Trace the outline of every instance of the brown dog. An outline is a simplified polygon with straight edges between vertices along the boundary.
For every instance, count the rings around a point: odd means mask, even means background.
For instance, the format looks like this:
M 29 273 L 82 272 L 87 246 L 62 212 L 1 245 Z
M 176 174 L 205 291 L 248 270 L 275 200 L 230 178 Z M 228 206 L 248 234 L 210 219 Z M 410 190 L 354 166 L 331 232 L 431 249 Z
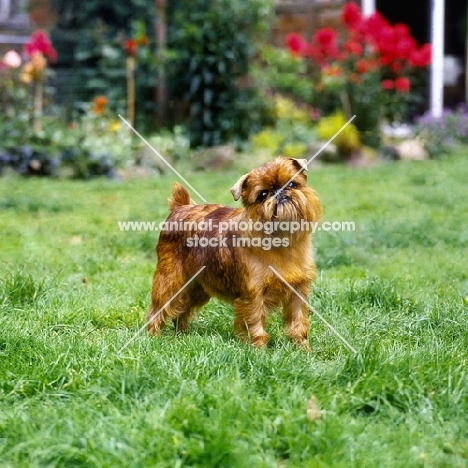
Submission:
M 244 341 L 249 341 L 256 346 L 265 346 L 269 337 L 264 328 L 267 311 L 282 306 L 288 334 L 294 342 L 308 347 L 307 336 L 309 320 L 306 306 L 277 275 L 270 266 L 274 268 L 303 298 L 307 299 L 311 282 L 316 276 L 312 250 L 311 230 L 304 227 L 321 219 L 322 207 L 316 192 L 307 186 L 307 161 L 288 158 L 278 158 L 242 176 L 231 190 L 235 200 L 242 198 L 243 208 L 233 208 L 215 204 L 195 205 L 185 188 L 175 182 L 169 205 L 171 211 L 156 247 L 158 262 L 153 278 L 152 300 L 148 315 L 148 330 L 151 335 L 162 329 L 168 317 L 172 318 L 178 332 L 186 331 L 190 318 L 196 310 L 208 302 L 211 295 L 234 304 L 234 332 Z M 183 289 L 185 285 L 202 267 L 206 267 Z

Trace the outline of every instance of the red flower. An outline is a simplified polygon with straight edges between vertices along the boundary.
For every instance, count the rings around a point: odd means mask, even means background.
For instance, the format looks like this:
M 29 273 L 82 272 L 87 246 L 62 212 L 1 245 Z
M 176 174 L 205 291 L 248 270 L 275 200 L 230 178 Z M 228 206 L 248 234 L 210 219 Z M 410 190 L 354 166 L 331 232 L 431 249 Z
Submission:
M 302 36 L 296 33 L 290 33 L 286 38 L 286 43 L 288 47 L 288 48 L 292 55 L 298 56 L 303 54 L 307 48 L 307 44 L 302 37 Z
M 367 67 L 369 71 L 375 71 L 379 69 L 379 62 L 376 58 L 372 58 L 372 57 L 367 60 Z
M 368 68 L 366 60 L 362 59 L 360 59 L 356 61 L 355 68 L 358 73 L 363 74 L 367 72 L 368 70 Z
M 406 77 L 399 77 L 395 79 L 395 89 L 402 92 L 408 92 L 410 88 L 410 80 Z
M 344 50 L 350 53 L 350 54 L 358 56 L 362 54 L 363 50 L 363 49 L 362 45 L 358 42 L 354 41 L 346 41 L 343 46 Z
M 388 55 L 382 55 L 381 57 L 380 55 L 379 61 L 380 65 L 385 66 L 387 66 L 392 62 L 393 58 L 392 56 Z
M 424 67 L 428 66 L 431 62 L 432 58 L 432 51 L 431 44 L 423 44 L 419 50 L 413 50 L 409 58 L 409 63 L 414 66 L 419 67 Z
M 321 64 L 325 62 L 330 59 L 338 59 L 340 55 L 336 42 L 336 33 L 334 29 L 327 27 L 318 30 L 315 34 L 312 43 L 308 48 L 308 52 L 311 57 L 315 59 Z
M 126 39 L 124 43 L 124 48 L 129 56 L 134 56 L 135 54 L 137 45 L 135 40 L 133 39 Z
M 427 43 L 428 44 L 423 44 L 419 50 L 420 55 L 420 59 L 419 66 L 423 67 L 427 66 L 431 63 L 432 57 L 432 48 L 431 44 Z
M 390 25 L 384 25 L 381 29 L 373 31 L 373 36 L 372 37 L 376 45 L 378 50 L 382 52 L 389 52 L 393 50 L 395 45 L 395 33 L 393 29 Z
M 409 30 L 408 26 L 402 23 L 398 23 L 393 26 L 393 27 L 395 34 L 397 38 L 405 38 L 409 37 Z
M 390 90 L 394 89 L 394 83 L 393 81 L 389 79 L 386 79 L 381 82 L 381 88 L 385 90 Z
M 42 30 L 40 30 L 31 34 L 28 41 L 25 45 L 24 50 L 26 54 L 30 57 L 36 52 L 39 52 L 50 59 L 53 63 L 57 58 L 57 52 L 53 47 L 49 38 L 46 32 Z
M 402 63 L 398 61 L 394 61 L 396 62 L 392 62 L 389 67 L 392 72 L 397 73 L 401 70 L 402 66 Z
M 396 43 L 394 51 L 395 51 L 395 57 L 401 59 L 408 59 L 417 46 L 416 42 L 412 37 L 407 37 L 400 40 Z
M 352 2 L 348 2 L 343 6 L 341 14 L 342 22 L 350 29 L 356 29 L 360 26 L 362 19 L 361 11 L 359 7 L 356 3 Z
M 381 31 L 390 26 L 387 20 L 378 12 L 374 12 L 374 13 L 365 18 L 360 27 L 361 31 L 366 35 L 374 39 Z
M 329 27 L 324 27 L 326 28 L 322 28 L 317 31 L 314 37 L 314 41 L 318 43 L 320 46 L 325 47 L 330 47 L 336 44 L 336 32 L 333 28 Z

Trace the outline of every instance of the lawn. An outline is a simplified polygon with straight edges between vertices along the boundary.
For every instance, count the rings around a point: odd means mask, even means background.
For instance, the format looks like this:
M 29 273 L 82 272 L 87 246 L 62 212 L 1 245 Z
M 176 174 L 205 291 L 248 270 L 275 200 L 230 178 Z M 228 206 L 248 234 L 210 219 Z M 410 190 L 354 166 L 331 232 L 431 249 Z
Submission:
M 175 177 L 171 173 L 159 178 L 135 178 L 125 181 L 96 180 L 88 182 L 3 177 L 0 184 L 0 459 L 2 468 L 39 467 L 453 467 L 468 467 L 468 266 L 467 189 L 468 159 L 463 151 L 441 160 L 409 163 L 385 163 L 364 169 L 325 165 L 311 170 L 308 179 L 323 200 L 325 221 L 355 221 L 356 232 L 317 232 L 314 239 L 319 273 L 310 302 L 359 352 L 354 356 L 318 318 L 311 316 L 310 353 L 295 349 L 283 335 L 280 317 L 272 314 L 267 327 L 272 336 L 268 349 L 256 350 L 241 344 L 232 333 L 232 307 L 213 300 L 195 319 L 188 334 L 175 338 L 169 326 L 161 337 L 150 339 L 144 331 L 119 354 L 120 350 L 145 322 L 155 258 L 156 232 L 120 232 L 117 221 L 161 221 L 167 214 L 166 200 Z M 236 206 L 228 190 L 242 173 L 232 169 L 223 173 L 195 172 L 183 174 L 207 200 Z M 322 417 L 310 421 L 306 411 L 313 396 Z

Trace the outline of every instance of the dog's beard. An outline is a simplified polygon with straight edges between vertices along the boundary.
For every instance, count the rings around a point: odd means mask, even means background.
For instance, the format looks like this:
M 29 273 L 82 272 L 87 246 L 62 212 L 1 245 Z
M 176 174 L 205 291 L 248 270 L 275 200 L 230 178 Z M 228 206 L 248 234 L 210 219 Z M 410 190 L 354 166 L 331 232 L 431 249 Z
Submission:
M 304 220 L 308 221 L 312 221 L 314 217 L 310 208 L 309 210 L 307 197 L 301 190 L 295 190 L 288 195 L 279 195 L 275 197 L 271 197 L 262 204 L 261 215 L 264 221 L 280 221 L 292 222 Z

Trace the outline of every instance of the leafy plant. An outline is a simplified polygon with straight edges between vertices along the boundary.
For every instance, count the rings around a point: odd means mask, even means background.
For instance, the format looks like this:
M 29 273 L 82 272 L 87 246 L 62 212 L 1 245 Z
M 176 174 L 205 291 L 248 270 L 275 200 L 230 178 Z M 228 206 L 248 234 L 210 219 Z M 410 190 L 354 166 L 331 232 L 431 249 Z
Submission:
M 342 155 L 348 155 L 361 147 L 361 143 L 359 133 L 355 125 L 350 122 L 338 135 L 334 141 L 339 151 Z M 346 123 L 346 119 L 342 112 L 336 112 L 335 114 L 321 118 L 317 125 L 317 131 L 320 139 L 327 141 L 343 128 Z
M 176 0 L 168 4 L 168 45 L 173 55 L 168 64 L 168 71 L 171 95 L 188 103 L 190 108 L 189 126 L 191 145 L 195 147 L 202 145 L 208 146 L 217 145 L 236 138 L 245 138 L 253 131 L 261 127 L 264 114 L 262 100 L 256 98 L 256 91 L 245 81 L 249 71 L 249 60 L 254 52 L 255 40 L 266 28 L 271 3 L 264 0 Z
M 53 2 L 58 18 L 56 27 L 51 31 L 52 38 L 56 38 L 57 48 L 59 55 L 58 68 L 73 71 L 67 74 L 67 87 L 62 84 L 67 106 L 71 112 L 70 102 L 88 102 L 98 95 L 105 95 L 109 101 L 109 105 L 114 112 L 125 114 L 127 98 L 127 70 L 126 61 L 129 51 L 129 41 L 135 41 L 136 48 L 134 56 L 136 64 L 135 83 L 135 95 L 136 123 L 139 129 L 146 131 L 154 127 L 152 122 L 155 109 L 153 97 L 158 71 L 152 49 L 154 42 L 154 27 L 155 9 L 153 0 L 132 0 L 128 2 L 103 2 L 99 0 L 93 0 L 82 3 L 78 0 L 57 0 Z
M 312 81 L 316 90 L 320 92 L 320 99 L 316 104 L 323 113 L 333 113 L 340 107 L 347 119 L 356 114 L 355 124 L 368 144 L 377 144 L 380 120 L 385 118 L 391 121 L 407 119 L 417 103 L 419 94 L 418 87 L 422 81 L 421 71 L 427 67 L 431 60 L 431 47 L 428 43 L 419 47 L 410 34 L 407 26 L 401 23 L 392 25 L 377 12 L 367 17 L 363 17 L 357 3 L 347 2 L 343 7 L 341 14 L 341 27 L 339 31 L 329 27 L 322 28 L 316 31 L 311 42 L 306 42 L 299 34 L 293 33 L 287 36 L 287 44 L 291 54 L 309 62 L 312 73 Z
M 286 50 L 274 46 L 269 44 L 263 44 L 258 51 L 258 55 L 253 62 L 252 67 L 251 74 L 257 86 L 271 93 L 283 93 L 307 103 L 312 104 L 316 98 L 317 90 L 316 92 L 307 75 L 307 63 L 299 58 L 292 55 Z
M 441 117 L 437 118 L 432 116 L 430 112 L 418 117 L 415 124 L 414 131 L 422 141 L 426 149 L 432 157 L 437 157 L 450 151 L 458 144 L 468 144 L 468 110 L 465 103 L 454 110 L 450 110 L 446 109 Z
M 137 112 L 137 123 L 140 129 L 148 129 L 148 117 L 154 110 L 153 97 L 157 74 L 155 60 L 146 42 L 146 35 L 139 39 L 140 47 L 133 38 L 125 39 L 124 35 L 116 35 L 111 27 L 99 22 L 92 30 L 88 30 L 86 39 L 82 39 L 75 47 L 75 66 L 78 74 L 74 77 L 76 84 L 81 87 L 81 100 L 88 101 L 96 95 L 104 95 L 108 98 L 110 107 L 117 113 L 127 114 L 127 100 L 128 58 L 130 55 L 136 71 L 134 78 L 135 85 L 133 98 Z M 142 28 L 141 22 L 135 22 L 134 29 Z
M 0 172 L 8 167 L 22 175 L 55 176 L 62 175 L 78 178 L 89 178 L 101 175 L 114 178 L 116 168 L 124 166 L 129 160 L 130 137 L 127 129 L 104 109 L 106 100 L 99 96 L 94 102 L 83 105 L 80 113 L 76 115 L 74 121 L 68 125 L 56 115 L 43 117 L 41 121 L 41 131 L 35 131 L 27 118 L 7 119 L 0 118 Z
M 273 114 L 275 121 L 275 125 L 263 129 L 259 132 L 251 136 L 251 142 L 254 149 L 262 149 L 267 151 L 273 155 L 277 155 L 281 154 L 289 157 L 301 157 L 306 155 L 309 146 L 317 142 L 317 133 L 313 127 L 315 114 L 313 109 L 303 106 L 299 106 L 293 101 L 281 95 L 275 95 L 272 100 Z

